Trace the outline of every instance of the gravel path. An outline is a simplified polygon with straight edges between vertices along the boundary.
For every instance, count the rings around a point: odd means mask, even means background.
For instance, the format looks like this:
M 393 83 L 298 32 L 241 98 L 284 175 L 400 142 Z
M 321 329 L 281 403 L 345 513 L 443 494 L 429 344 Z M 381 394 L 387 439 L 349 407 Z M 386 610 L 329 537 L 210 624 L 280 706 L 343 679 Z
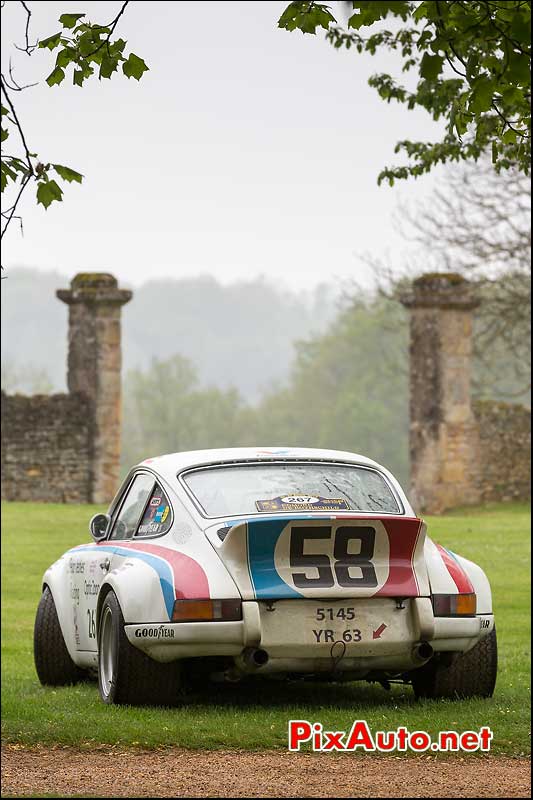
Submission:
M 2 747 L 2 795 L 54 794 L 67 797 L 74 794 L 98 797 L 417 797 L 530 797 L 530 762 L 525 759 L 494 757 L 437 758 L 433 756 L 405 758 L 342 754 L 295 754 L 277 751 L 246 752 L 232 751 L 190 751 L 179 749 L 155 751 L 138 751 L 103 748 L 90 752 L 69 748 L 26 748 L 19 745 Z

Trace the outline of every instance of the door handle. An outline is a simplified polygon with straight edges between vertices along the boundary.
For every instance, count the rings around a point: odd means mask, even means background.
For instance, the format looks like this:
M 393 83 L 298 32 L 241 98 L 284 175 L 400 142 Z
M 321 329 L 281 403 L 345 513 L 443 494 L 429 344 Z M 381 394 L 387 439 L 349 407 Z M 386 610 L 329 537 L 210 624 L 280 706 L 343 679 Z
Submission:
M 100 565 L 101 569 L 105 572 L 107 572 L 109 570 L 110 566 L 110 562 L 109 558 L 106 558 L 105 561 L 101 562 Z

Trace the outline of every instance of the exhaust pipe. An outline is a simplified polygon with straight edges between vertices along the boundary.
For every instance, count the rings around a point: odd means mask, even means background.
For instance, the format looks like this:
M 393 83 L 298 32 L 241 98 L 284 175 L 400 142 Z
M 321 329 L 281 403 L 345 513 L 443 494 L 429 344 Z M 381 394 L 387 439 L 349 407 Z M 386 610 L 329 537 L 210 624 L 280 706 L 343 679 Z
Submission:
M 265 665 L 269 659 L 268 653 L 264 649 L 256 648 L 245 648 L 236 660 L 237 663 L 240 668 L 247 672 L 254 671 Z
M 267 663 L 269 659 L 269 655 L 264 649 L 248 647 L 243 650 L 234 660 L 235 664 L 223 673 L 224 680 L 231 682 L 239 682 L 244 676 L 255 672 Z
M 433 647 L 427 642 L 422 642 L 414 646 L 412 653 L 413 659 L 416 663 L 422 664 L 426 662 L 433 656 L 434 652 Z

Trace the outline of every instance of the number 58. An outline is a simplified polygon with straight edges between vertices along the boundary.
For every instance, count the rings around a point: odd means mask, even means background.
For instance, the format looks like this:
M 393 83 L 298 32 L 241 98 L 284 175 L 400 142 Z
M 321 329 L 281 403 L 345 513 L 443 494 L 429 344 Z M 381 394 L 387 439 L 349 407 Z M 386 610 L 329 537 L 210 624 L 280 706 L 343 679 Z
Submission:
M 310 577 L 304 572 L 293 572 L 292 577 L 295 585 L 299 588 L 333 588 L 336 582 L 342 588 L 375 588 L 378 584 L 374 566 L 371 561 L 374 553 L 375 529 L 371 527 L 341 526 L 336 531 L 333 552 L 333 565 L 329 554 L 304 553 L 306 540 L 331 540 L 332 530 L 331 526 L 322 526 L 316 527 L 306 526 L 292 529 L 290 544 L 290 565 L 292 569 L 299 568 L 318 571 L 317 577 Z M 359 540 L 360 546 L 359 553 L 348 553 L 348 544 L 353 540 Z M 356 576 L 350 575 L 350 569 L 359 569 L 360 574 Z

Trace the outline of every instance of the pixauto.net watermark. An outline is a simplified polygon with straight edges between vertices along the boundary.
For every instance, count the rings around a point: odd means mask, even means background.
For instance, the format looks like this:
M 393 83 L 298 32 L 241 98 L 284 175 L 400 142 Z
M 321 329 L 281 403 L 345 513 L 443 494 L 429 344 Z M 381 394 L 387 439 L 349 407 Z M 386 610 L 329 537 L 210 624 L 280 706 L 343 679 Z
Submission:
M 419 730 L 411 731 L 401 725 L 395 730 L 371 732 L 366 720 L 356 720 L 349 731 L 326 731 L 320 722 L 310 722 L 306 720 L 290 720 L 288 728 L 288 750 L 299 752 L 302 745 L 310 745 L 314 752 L 353 752 L 359 750 L 366 752 L 405 752 L 409 750 L 419 753 L 427 751 L 436 752 L 462 752 L 489 751 L 493 734 L 489 727 L 482 727 L 477 731 L 469 730 L 461 732 L 455 731 L 439 731 L 434 740 L 428 732 Z

